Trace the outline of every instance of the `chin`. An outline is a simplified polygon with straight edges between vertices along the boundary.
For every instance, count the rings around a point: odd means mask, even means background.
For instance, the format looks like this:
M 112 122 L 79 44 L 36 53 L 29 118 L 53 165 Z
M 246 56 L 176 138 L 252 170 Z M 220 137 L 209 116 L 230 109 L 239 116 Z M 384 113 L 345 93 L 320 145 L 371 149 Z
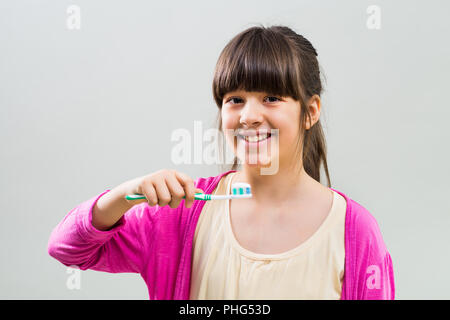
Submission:
M 244 159 L 243 157 L 239 157 L 240 162 L 244 165 L 252 168 L 265 167 L 270 167 L 273 161 L 269 158 L 259 159 L 258 157 L 257 161 L 254 159 L 250 159 L 248 158 Z

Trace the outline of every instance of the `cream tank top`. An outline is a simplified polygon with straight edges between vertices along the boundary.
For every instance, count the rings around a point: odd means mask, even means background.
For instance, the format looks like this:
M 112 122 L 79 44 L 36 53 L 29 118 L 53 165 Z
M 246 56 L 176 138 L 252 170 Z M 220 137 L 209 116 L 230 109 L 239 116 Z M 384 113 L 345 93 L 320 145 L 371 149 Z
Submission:
M 296 300 L 317 299 L 340 299 L 344 273 L 345 247 L 344 239 L 345 225 L 346 199 L 332 189 L 334 195 L 332 207 L 328 215 L 315 233 L 297 247 L 285 252 L 277 254 L 263 254 L 250 251 L 240 245 L 234 235 L 230 221 L 229 200 L 215 200 L 206 202 L 199 217 L 194 236 L 191 276 L 190 299 L 194 300 L 198 299 L 205 300 L 211 299 L 224 300 L 228 299 L 237 300 L 292 299 Z M 213 194 L 231 194 L 231 178 L 237 172 L 233 172 L 221 178 Z

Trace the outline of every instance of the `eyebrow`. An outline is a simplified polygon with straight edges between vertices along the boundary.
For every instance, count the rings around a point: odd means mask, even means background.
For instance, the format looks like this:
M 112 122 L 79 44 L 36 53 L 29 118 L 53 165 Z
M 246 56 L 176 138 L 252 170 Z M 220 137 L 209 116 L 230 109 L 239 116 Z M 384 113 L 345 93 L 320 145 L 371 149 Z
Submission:
M 224 98 L 229 96 L 238 94 L 240 92 L 236 91 L 232 91 L 227 93 L 224 95 Z
M 224 98 L 228 96 L 239 95 L 241 95 L 247 92 L 250 92 L 248 91 L 233 91 L 226 93 L 224 96 Z M 266 93 L 267 92 L 253 91 L 249 91 L 252 92 L 256 92 L 262 94 L 262 93 Z
M 227 99 L 228 97 L 237 95 L 238 96 L 247 91 L 234 91 L 226 93 L 223 97 L 223 99 Z M 285 96 L 277 94 L 271 94 L 265 91 L 253 91 L 251 92 L 256 92 L 260 94 L 269 94 L 270 96 L 274 96 L 279 97 L 283 99 L 285 98 Z

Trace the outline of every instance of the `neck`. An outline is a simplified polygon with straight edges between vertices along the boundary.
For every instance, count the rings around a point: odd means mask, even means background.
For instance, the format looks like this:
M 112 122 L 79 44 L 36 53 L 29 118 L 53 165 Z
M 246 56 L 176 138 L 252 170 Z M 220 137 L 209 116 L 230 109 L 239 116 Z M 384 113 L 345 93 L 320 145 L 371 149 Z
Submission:
M 285 167 L 280 167 L 276 174 L 270 175 L 261 175 L 259 167 L 251 167 L 244 165 L 242 170 L 237 172 L 232 182 L 243 182 L 251 184 L 252 198 L 260 204 L 268 203 L 266 204 L 282 203 L 290 199 L 296 199 L 300 200 L 302 196 L 306 196 L 308 191 L 311 191 L 311 188 L 315 186 L 315 180 L 308 175 L 302 166 L 298 173 L 289 168 Z

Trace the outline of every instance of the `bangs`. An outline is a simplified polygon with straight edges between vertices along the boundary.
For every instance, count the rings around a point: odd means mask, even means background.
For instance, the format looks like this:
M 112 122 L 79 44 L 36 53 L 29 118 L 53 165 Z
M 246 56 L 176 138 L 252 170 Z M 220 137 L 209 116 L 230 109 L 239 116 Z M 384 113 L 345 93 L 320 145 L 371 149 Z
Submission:
M 300 78 L 297 73 L 299 69 L 298 62 L 293 58 L 292 49 L 289 43 L 284 37 L 276 36 L 271 30 L 254 27 L 247 30 L 239 34 L 230 41 L 221 53 L 216 66 L 213 83 L 213 93 L 216 103 L 220 108 L 222 105 L 223 97 L 229 92 L 237 90 L 241 90 L 257 92 L 266 92 L 273 95 L 292 97 L 294 100 L 298 100 L 300 96 Z

